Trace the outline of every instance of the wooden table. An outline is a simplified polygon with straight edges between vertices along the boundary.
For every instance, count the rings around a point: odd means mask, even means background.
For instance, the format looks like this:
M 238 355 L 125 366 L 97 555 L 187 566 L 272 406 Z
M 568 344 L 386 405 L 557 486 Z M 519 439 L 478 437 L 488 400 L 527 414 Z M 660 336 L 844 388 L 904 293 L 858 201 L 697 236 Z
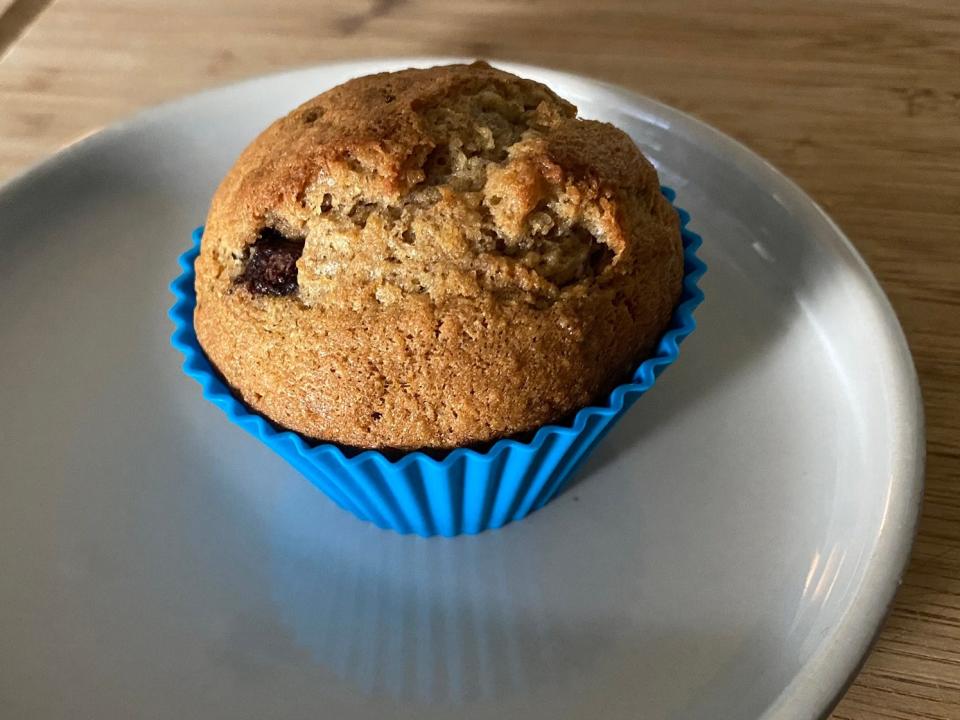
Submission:
M 960 719 L 960 107 L 960 4 L 957 0 L 877 1 L 719 0 L 633 2 L 629 0 L 520 2 L 463 0 L 360 0 L 352 2 L 213 0 L 0 0 L 0 50 L 9 52 L 0 65 L 0 179 L 9 177 L 67 142 L 142 107 L 200 89 L 283 68 L 345 58 L 435 54 L 519 60 L 594 76 L 638 90 L 696 115 L 749 145 L 795 179 L 838 221 L 877 274 L 901 319 L 915 356 L 926 402 L 928 447 L 926 499 L 913 559 L 890 617 L 863 670 L 832 717 Z

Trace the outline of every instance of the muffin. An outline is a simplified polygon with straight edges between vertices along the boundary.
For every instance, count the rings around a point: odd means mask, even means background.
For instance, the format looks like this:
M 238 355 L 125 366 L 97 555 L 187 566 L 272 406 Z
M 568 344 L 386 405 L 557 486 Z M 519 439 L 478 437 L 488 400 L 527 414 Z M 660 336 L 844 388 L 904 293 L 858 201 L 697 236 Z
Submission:
M 555 423 L 607 395 L 653 352 L 677 306 L 685 266 L 678 215 L 661 193 L 657 173 L 626 134 L 609 124 L 577 118 L 576 108 L 543 85 L 478 63 L 378 74 L 351 80 L 310 100 L 270 126 L 242 154 L 214 194 L 196 263 L 194 327 L 203 352 L 243 402 L 281 427 L 319 441 L 369 449 L 448 449 L 485 443 Z

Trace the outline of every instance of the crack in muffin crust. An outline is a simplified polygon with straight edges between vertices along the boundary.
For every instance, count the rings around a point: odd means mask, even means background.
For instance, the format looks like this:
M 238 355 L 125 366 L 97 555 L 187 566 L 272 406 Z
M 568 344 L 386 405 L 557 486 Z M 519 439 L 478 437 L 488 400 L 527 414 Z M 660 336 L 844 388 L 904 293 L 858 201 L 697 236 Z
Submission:
M 651 349 L 668 321 L 680 291 L 682 252 L 676 214 L 661 195 L 655 170 L 625 134 L 608 124 L 576 118 L 576 109 L 544 86 L 477 63 L 375 75 L 353 80 L 320 95 L 271 125 L 240 157 L 213 197 L 197 269 L 196 332 L 208 356 L 249 404 L 278 423 L 310 437 L 361 447 L 450 448 L 523 432 L 566 415 L 606 392 Z

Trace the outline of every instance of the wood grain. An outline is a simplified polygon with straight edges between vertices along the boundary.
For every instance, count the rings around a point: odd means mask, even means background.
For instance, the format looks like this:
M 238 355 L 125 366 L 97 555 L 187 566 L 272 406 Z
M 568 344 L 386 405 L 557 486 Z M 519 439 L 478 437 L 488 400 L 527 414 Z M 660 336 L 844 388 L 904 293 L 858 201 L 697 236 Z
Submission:
M 955 0 L 767 2 L 741 0 L 648 2 L 560 0 L 521 3 L 466 0 L 376 0 L 323 3 L 280 0 L 269 4 L 247 0 L 56 0 L 19 39 L 0 66 L 0 178 L 9 176 L 75 138 L 144 106 L 194 90 L 282 68 L 345 58 L 426 54 L 482 56 L 551 66 L 619 83 L 693 113 L 749 145 L 800 183 L 843 227 L 878 276 L 904 325 L 921 378 L 928 423 L 927 492 L 914 556 L 891 615 L 869 660 L 832 717 L 850 720 L 872 718 L 960 719 L 960 195 L 960 8 Z

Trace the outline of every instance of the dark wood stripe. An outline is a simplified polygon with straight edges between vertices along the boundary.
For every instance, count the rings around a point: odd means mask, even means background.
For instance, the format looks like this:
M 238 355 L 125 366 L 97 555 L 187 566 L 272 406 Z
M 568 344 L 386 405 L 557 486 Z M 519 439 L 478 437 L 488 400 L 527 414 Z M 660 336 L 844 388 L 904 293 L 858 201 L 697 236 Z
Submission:
M 50 4 L 53 0 L 15 0 L 0 17 L 0 62 L 15 42 Z

